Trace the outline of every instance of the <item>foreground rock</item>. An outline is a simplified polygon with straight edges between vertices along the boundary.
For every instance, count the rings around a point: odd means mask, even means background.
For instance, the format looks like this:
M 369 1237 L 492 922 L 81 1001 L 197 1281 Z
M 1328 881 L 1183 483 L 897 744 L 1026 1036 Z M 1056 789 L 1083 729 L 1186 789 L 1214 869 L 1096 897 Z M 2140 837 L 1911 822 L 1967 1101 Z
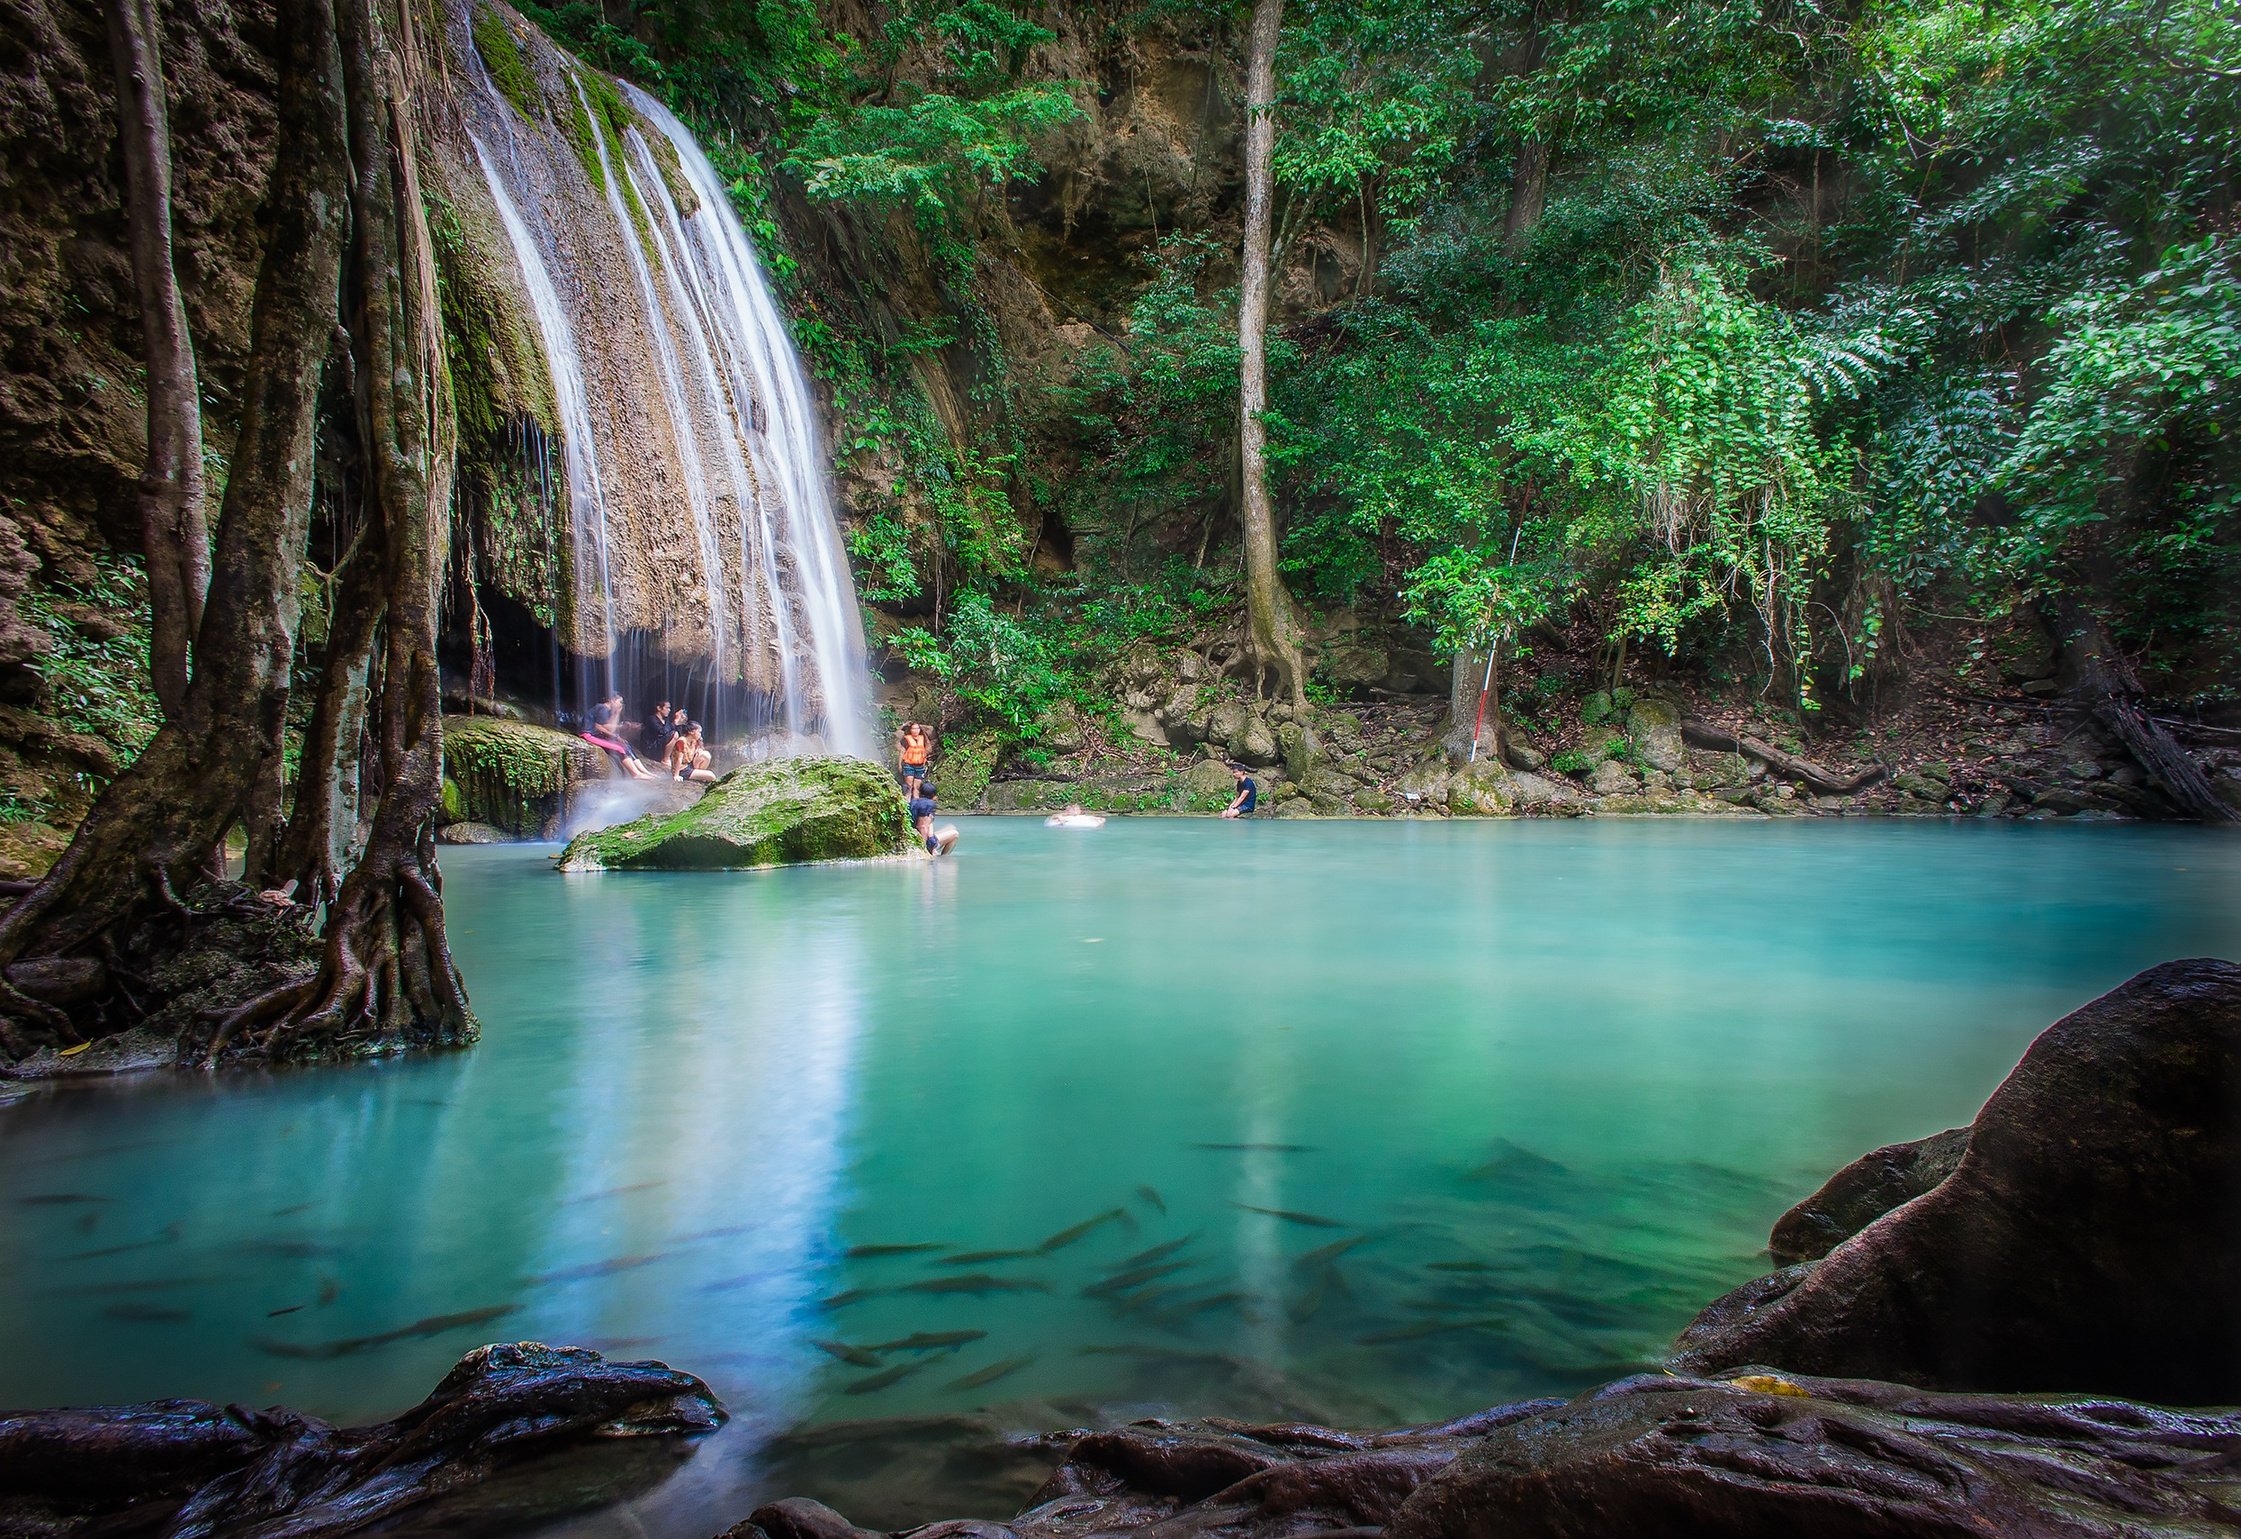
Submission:
M 2241 965 L 2197 959 L 2155 967 L 2048 1028 L 1978 1114 L 1953 1173 L 1917 1197 L 1903 1178 L 1882 1186 L 1901 1203 L 1816 1260 L 1764 1277 L 1710 1306 L 1682 1337 L 1675 1363 L 1689 1372 L 1767 1363 L 1789 1370 L 1894 1379 L 1949 1388 L 2088 1391 L 2193 1405 L 2241 1403 Z
M 522 1343 L 481 1347 L 462 1359 L 423 1403 L 388 1423 L 344 1430 L 285 1410 L 254 1411 L 194 1401 L 0 1415 L 0 1533 L 59 1536 L 127 1532 L 185 1539 L 253 1534 L 301 1539 L 346 1533 L 405 1508 L 479 1484 L 530 1458 L 593 1439 L 675 1437 L 713 1431 L 727 1415 L 703 1381 L 657 1363 L 611 1363 L 589 1350 Z M 618 1493 L 593 1489 L 576 1493 L 580 1505 L 604 1501 Z
M 914 1529 L 914 1539 L 1069 1539 L 1126 1532 L 1152 1539 L 1289 1539 L 1303 1534 L 1396 1539 L 1614 1539 L 1618 1536 L 1952 1536 L 1957 1539 L 2053 1539 L 2220 1530 L 2241 1519 L 2233 1500 L 2241 1417 L 2181 1414 L 2123 1403 L 1934 1394 L 1883 1383 L 1754 1375 L 1720 1381 L 1641 1375 L 1565 1402 L 1531 1401 L 1433 1427 L 1362 1436 L 1314 1426 L 1150 1422 L 1074 1437 L 1061 1467 L 1009 1523 L 952 1521 Z M 763 1506 L 725 1539 L 868 1539 L 869 1533 L 820 1504 L 796 1499 Z
M 564 819 L 572 789 L 605 779 L 613 772 L 605 755 L 582 738 L 537 725 L 490 716 L 447 716 L 443 723 L 444 767 L 442 822 L 488 826 L 509 839 L 555 838 Z
M 619 826 L 579 835 L 563 850 L 558 869 L 571 872 L 628 869 L 698 870 L 755 868 L 814 861 L 891 857 L 912 851 L 907 811 L 893 777 L 877 764 L 839 758 L 802 758 L 742 766 L 715 782 L 694 804 L 677 812 L 658 812 Z
M 1768 1249 L 1777 1263 L 1786 1266 L 1820 1258 L 1888 1212 L 1932 1190 L 1954 1172 L 1968 1146 L 1970 1129 L 1958 1127 L 1918 1140 L 1886 1146 L 1861 1157 L 1837 1173 L 1814 1194 L 1785 1213 L 1772 1229 Z

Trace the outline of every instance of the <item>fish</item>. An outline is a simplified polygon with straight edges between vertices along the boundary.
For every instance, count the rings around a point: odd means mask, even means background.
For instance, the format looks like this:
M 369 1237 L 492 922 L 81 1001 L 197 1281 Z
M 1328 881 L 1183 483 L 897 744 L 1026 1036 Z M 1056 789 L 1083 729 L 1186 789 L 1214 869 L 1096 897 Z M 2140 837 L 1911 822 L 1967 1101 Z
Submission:
M 1037 1359 L 1032 1354 L 997 1362 L 950 1382 L 946 1387 L 952 1390 L 978 1389 L 994 1383 L 1034 1363 Z
M 1570 1173 L 1566 1166 L 1507 1139 L 1497 1138 L 1491 1146 L 1491 1157 L 1483 1164 L 1467 1172 L 1468 1178 L 1474 1180 L 1563 1176 Z
M 297 1204 L 274 1211 L 271 1216 L 278 1217 L 292 1216 L 309 1210 L 317 1205 L 312 1202 L 306 1202 Z
M 873 1352 L 838 1341 L 828 1340 L 817 1340 L 813 1344 L 838 1360 L 857 1367 L 876 1368 L 881 1365 L 881 1358 Z
M 665 1178 L 617 1187 L 564 1199 L 559 1206 L 579 1205 L 658 1188 L 668 1184 Z
M 963 1252 L 942 1258 L 937 1264 L 945 1266 L 960 1266 L 1034 1257 L 1043 1253 L 1033 1249 L 1006 1249 Z
M 1232 1205 L 1246 1211 L 1276 1218 L 1310 1227 L 1331 1228 L 1341 1228 L 1345 1226 L 1339 1221 L 1318 1215 L 1291 1210 L 1272 1209 L 1244 1203 L 1233 1203 Z
M 1051 1291 L 1047 1283 L 1031 1279 L 1003 1278 L 982 1272 L 960 1276 L 929 1279 L 908 1284 L 898 1291 L 918 1293 L 941 1294 L 953 1293 L 974 1294 L 1013 1291 L 1033 1291 L 1047 1293 Z
M 67 1192 L 36 1194 L 19 1197 L 15 1200 L 18 1206 L 59 1206 L 106 1203 L 114 1199 L 102 1195 Z
M 73 1284 L 62 1290 L 74 1295 L 107 1295 L 140 1292 L 147 1292 L 209 1285 L 227 1282 L 233 1279 L 215 1275 L 195 1275 L 156 1279 L 146 1279 L 97 1284 Z
M 946 1241 L 903 1244 L 871 1244 L 854 1246 L 844 1252 L 845 1258 L 854 1260 L 879 1258 L 944 1250 L 948 1248 Z
M 182 1309 L 126 1302 L 107 1306 L 102 1311 L 104 1318 L 135 1323 L 185 1323 L 192 1319 L 190 1312 Z
M 1160 1308 L 1168 1302 L 1189 1293 L 1191 1284 L 1176 1284 L 1146 1288 L 1113 1300 L 1113 1307 L 1123 1314 L 1139 1315 L 1156 1320 L 1163 1318 Z
M 1135 1268 L 1109 1277 L 1082 1290 L 1083 1297 L 1100 1297 L 1123 1292 L 1196 1265 L 1193 1261 L 1184 1260 Z
M 1305 1271 L 1331 1263 L 1349 1251 L 1369 1241 L 1372 1237 L 1366 1234 L 1356 1234 L 1317 1248 L 1296 1258 L 1293 1264 L 1296 1270 Z
M 867 1288 L 852 1288 L 819 1300 L 821 1307 L 831 1309 L 844 1307 L 878 1295 L 888 1290 Z M 756 1280 L 753 1276 L 735 1280 L 741 1282 Z M 725 1287 L 733 1284 L 710 1284 L 711 1288 Z
M 1212 1295 L 1186 1301 L 1165 1312 L 1162 1318 L 1169 1320 L 1180 1320 L 1215 1308 L 1244 1304 L 1248 1295 L 1237 1291 L 1226 1291 Z
M 338 1256 L 344 1253 L 341 1247 L 300 1240 L 259 1240 L 245 1243 L 237 1248 L 245 1254 L 272 1256 L 284 1259 L 303 1259 Z
M 900 1351 L 930 1351 L 961 1346 L 985 1338 L 987 1332 L 976 1330 L 959 1330 L 947 1332 L 919 1333 L 890 1342 L 869 1346 L 864 1350 L 882 1354 Z
M 56 1259 L 63 1261 L 93 1259 L 160 1247 L 174 1243 L 180 1238 L 182 1227 L 178 1222 L 166 1226 L 154 1239 L 66 1254 Z
M 1194 1233 L 1147 1249 L 1116 1264 L 1114 1270 L 1121 1270 L 1155 1263 L 1163 1260 L 1189 1244 L 1198 1236 Z
M 635 1269 L 651 1264 L 663 1258 L 656 1254 L 642 1254 L 613 1258 L 535 1276 L 526 1280 L 530 1286 L 542 1286 L 590 1279 Z
M 518 1312 L 521 1306 L 511 1303 L 428 1317 L 394 1330 L 364 1336 L 309 1344 L 281 1342 L 268 1338 L 250 1338 L 250 1344 L 269 1355 L 302 1360 L 328 1360 L 350 1356 L 406 1340 L 432 1337 L 465 1327 L 483 1324 Z
M 305 1305 L 298 1304 L 267 1311 L 266 1318 L 275 1318 L 297 1312 L 305 1308 Z
M 1192 1144 L 1192 1148 L 1208 1151 L 1229 1152 L 1254 1152 L 1295 1153 L 1318 1152 L 1317 1146 L 1287 1143 L 1261 1142 L 1232 1143 L 1201 1142 Z
M 1132 1222 L 1124 1209 L 1114 1208 L 1047 1237 L 1038 1247 L 1040 1253 L 1049 1254 L 1076 1242 L 1103 1225 L 1115 1222 Z
M 895 1365 L 883 1371 L 852 1382 L 844 1387 L 844 1393 L 853 1395 L 869 1393 L 885 1389 L 922 1370 L 926 1365 L 925 1360 Z
M 1135 1195 L 1164 1216 L 1167 1212 L 1167 1207 L 1163 1197 L 1156 1189 L 1148 1185 L 1139 1185 L 1136 1189 Z
M 1395 1328 L 1358 1338 L 1360 1345 L 1383 1345 L 1419 1339 L 1435 1335 L 1467 1330 L 1497 1330 L 1505 1328 L 1509 1322 L 1503 1317 L 1488 1317 L 1476 1319 L 1446 1322 L 1431 1322 Z

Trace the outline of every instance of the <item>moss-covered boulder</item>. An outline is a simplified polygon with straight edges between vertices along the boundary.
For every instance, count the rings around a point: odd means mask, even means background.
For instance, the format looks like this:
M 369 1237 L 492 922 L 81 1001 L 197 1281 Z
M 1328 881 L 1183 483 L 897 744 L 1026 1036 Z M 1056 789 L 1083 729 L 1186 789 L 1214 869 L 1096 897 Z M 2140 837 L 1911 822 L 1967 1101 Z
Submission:
M 443 726 L 444 767 L 443 806 L 445 822 L 482 822 L 517 838 L 548 837 L 558 826 L 570 784 L 603 777 L 609 772 L 602 753 L 577 736 L 530 724 L 489 717 L 446 716 Z
M 569 872 L 626 869 L 697 870 L 753 868 L 825 860 L 881 858 L 913 851 L 906 806 L 892 774 L 878 764 L 838 758 L 803 758 L 748 765 L 728 773 L 691 806 L 675 813 L 658 813 L 608 829 L 578 835 L 563 852 L 558 869 Z

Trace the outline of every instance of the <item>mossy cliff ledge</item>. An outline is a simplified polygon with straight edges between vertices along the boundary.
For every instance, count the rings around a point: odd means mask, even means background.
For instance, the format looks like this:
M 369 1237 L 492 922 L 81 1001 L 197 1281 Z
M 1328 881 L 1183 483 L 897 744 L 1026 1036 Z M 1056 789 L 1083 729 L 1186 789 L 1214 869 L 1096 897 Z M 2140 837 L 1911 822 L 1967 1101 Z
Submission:
M 563 850 L 558 869 L 567 872 L 631 869 L 672 870 L 742 869 L 829 860 L 860 860 L 899 856 L 912 852 L 907 810 L 890 773 L 874 763 L 839 758 L 802 758 L 748 765 L 727 774 L 690 807 L 676 813 L 658 813 L 615 827 L 578 836 Z
M 602 753 L 580 737 L 527 723 L 490 717 L 446 717 L 444 725 L 444 781 L 441 823 L 484 823 L 516 839 L 554 838 L 562 827 L 572 786 L 609 777 L 611 772 Z

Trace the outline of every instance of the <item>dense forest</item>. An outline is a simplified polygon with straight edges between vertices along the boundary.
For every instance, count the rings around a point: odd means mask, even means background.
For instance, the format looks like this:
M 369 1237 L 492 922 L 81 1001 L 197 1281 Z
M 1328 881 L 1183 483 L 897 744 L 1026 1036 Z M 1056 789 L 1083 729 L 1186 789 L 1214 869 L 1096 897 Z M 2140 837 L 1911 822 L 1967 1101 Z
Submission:
M 8 292 L 0 359 L 0 849 L 19 900 L 0 920 L 0 1048 L 73 1038 L 70 1004 L 199 1044 L 465 1040 L 474 1028 L 445 947 L 432 829 L 495 817 L 467 760 L 486 753 L 514 834 L 558 827 L 522 808 L 575 773 L 563 650 L 620 655 L 612 613 L 590 614 L 553 467 L 559 374 L 494 284 L 501 186 L 475 131 L 544 134 L 651 292 L 662 248 L 642 195 L 682 218 L 698 198 L 653 114 L 687 122 L 782 290 L 830 432 L 849 559 L 886 711 L 941 728 L 951 804 L 1010 811 L 1083 794 L 1108 810 L 1214 810 L 1229 797 L 1228 757 L 1262 768 L 1278 813 L 1797 810 L 2241 819 L 2236 580 L 2241 577 L 2241 300 L 2234 235 L 2241 32 L 2220 0 L 1879 0 L 1829 12 L 1803 4 L 1127 3 L 1012 10 L 997 0 L 526 5 L 346 3 L 233 10 L 35 3 L 6 78 Z M 531 749 L 444 739 L 444 712 L 509 713 L 551 735 Z M 213 901 L 201 972 L 154 980 Z M 652 496 L 631 539 L 668 541 L 678 512 Z
M 1273 108 L 1277 285 L 1265 421 L 1285 586 L 1312 613 L 1353 606 L 1416 626 L 1444 655 L 1497 644 L 1529 697 L 1543 656 L 1590 653 L 1614 684 L 1631 663 L 1750 693 L 1810 730 L 1860 720 L 1926 655 L 1952 667 L 2023 627 L 2137 678 L 2173 707 L 2228 704 L 2236 654 L 2237 470 L 2232 421 L 2241 350 L 2233 223 L 2241 67 L 2230 10 L 2208 0 L 1811 4 L 1295 4 L 1281 15 Z M 1185 636 L 1242 598 L 1237 414 L 1246 16 L 1241 9 L 1163 3 L 1015 10 L 987 2 L 825 9 L 803 4 L 574 5 L 531 12 L 580 51 L 661 88 L 735 158 L 770 243 L 789 251 L 802 338 L 836 398 L 863 596 L 895 616 L 888 644 L 1029 740 L 1058 700 L 1100 701 L 1097 668 L 1130 638 Z

